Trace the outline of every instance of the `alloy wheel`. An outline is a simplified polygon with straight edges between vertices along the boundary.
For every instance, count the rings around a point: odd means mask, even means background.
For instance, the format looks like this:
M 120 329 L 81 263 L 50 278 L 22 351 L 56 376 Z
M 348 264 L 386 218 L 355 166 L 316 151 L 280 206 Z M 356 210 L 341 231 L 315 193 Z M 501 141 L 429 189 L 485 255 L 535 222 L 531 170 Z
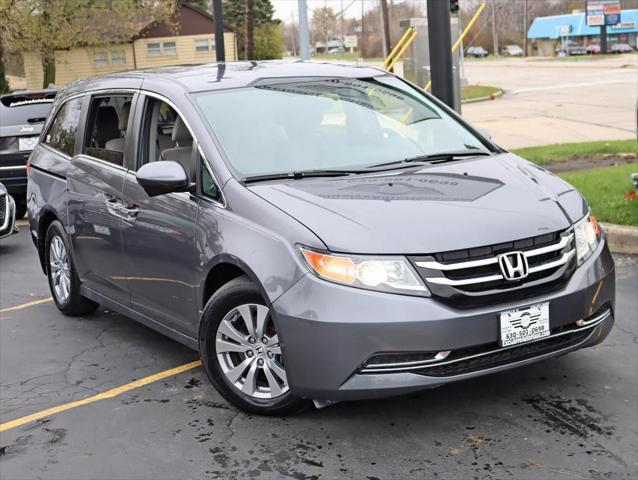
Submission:
M 55 296 L 58 302 L 62 304 L 66 302 L 70 295 L 71 283 L 71 276 L 70 263 L 65 244 L 60 236 L 56 235 L 51 239 L 49 250 L 49 261 L 51 280 Z
M 245 304 L 234 308 L 224 316 L 217 329 L 215 344 L 218 361 L 222 371 L 227 379 L 234 387 L 248 396 L 260 399 L 274 399 L 283 395 L 289 391 L 286 373 L 283 364 L 278 336 L 269 310 L 266 306 L 257 304 Z

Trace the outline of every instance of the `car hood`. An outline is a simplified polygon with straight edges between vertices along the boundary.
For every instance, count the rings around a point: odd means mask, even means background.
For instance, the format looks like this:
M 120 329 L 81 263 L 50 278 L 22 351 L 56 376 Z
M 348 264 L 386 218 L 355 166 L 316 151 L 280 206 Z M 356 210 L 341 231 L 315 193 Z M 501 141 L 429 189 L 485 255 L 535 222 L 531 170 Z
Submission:
M 565 229 L 585 214 L 587 207 L 583 199 L 573 187 L 551 173 L 512 154 L 505 153 L 492 156 L 371 174 L 331 178 L 315 178 L 254 184 L 249 186 L 251 191 L 282 210 L 314 232 L 330 251 L 385 254 L 420 254 L 469 248 L 520 239 Z

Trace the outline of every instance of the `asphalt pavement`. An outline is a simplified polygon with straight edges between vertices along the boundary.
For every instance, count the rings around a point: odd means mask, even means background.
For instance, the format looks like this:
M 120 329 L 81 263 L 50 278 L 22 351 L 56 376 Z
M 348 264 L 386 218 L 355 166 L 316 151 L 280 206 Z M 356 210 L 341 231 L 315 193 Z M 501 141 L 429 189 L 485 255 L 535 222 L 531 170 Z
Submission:
M 638 471 L 638 257 L 617 256 L 617 323 L 609 338 L 599 346 L 529 366 L 404 397 L 377 401 L 344 403 L 286 418 L 268 418 L 244 414 L 231 406 L 212 388 L 200 366 L 138 388 L 131 382 L 196 360 L 196 353 L 124 317 L 105 310 L 84 318 L 64 318 L 50 301 L 36 302 L 50 295 L 26 227 L 16 236 L 0 241 L 0 469 L 1 479 L 211 479 L 215 478 L 304 479 L 519 478 L 523 479 L 636 478 Z M 127 385 L 128 389 L 110 398 L 94 401 L 8 429 L 10 421 Z
M 537 58 L 519 59 L 500 59 L 470 60 L 465 62 L 465 73 L 469 84 L 495 85 L 505 90 L 505 94 L 496 100 L 463 105 L 462 112 L 464 118 L 489 132 L 496 143 L 508 149 L 557 143 L 583 142 L 597 140 L 636 139 L 638 96 L 638 53 L 607 58 L 558 60 L 554 59 L 542 60 Z

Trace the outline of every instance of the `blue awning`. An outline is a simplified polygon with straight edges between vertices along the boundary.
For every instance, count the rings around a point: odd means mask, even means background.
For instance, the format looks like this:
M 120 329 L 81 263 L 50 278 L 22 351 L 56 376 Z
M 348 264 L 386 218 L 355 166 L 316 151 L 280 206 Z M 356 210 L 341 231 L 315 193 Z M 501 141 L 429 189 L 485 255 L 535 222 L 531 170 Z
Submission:
M 534 20 L 527 34 L 528 39 L 560 39 L 562 32 L 569 32 L 567 36 L 571 37 L 578 36 L 596 36 L 600 35 L 600 27 L 588 27 L 585 13 L 573 14 L 561 15 L 546 17 L 539 17 Z M 638 33 L 638 9 L 634 10 L 622 10 L 621 15 L 620 24 L 608 27 L 608 35 L 631 33 Z

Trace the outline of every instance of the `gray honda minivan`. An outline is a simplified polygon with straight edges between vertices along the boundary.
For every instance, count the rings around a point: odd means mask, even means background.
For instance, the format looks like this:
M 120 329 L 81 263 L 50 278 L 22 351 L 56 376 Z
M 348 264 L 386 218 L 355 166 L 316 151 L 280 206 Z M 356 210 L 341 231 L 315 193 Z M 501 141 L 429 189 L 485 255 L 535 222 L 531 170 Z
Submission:
M 596 344 L 606 338 L 614 322 L 615 268 L 601 229 L 582 196 L 559 177 L 498 147 L 436 99 L 398 77 L 373 68 L 298 62 L 255 62 L 173 67 L 109 75 L 76 82 L 61 90 L 29 162 L 28 204 L 30 229 L 57 307 L 67 315 L 85 315 L 102 304 L 197 350 L 211 381 L 224 397 L 245 411 L 275 415 L 291 414 L 313 401 L 318 407 L 337 401 L 398 395 L 524 365 Z

